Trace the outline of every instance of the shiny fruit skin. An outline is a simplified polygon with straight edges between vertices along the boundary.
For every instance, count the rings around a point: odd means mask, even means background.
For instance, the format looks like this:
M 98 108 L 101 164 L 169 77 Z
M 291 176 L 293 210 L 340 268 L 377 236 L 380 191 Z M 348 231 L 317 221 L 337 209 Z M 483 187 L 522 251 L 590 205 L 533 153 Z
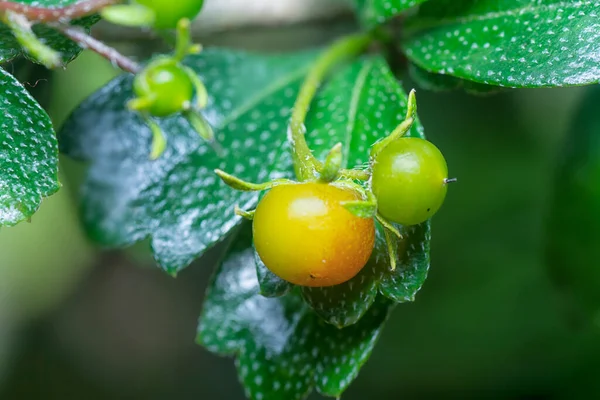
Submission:
M 156 63 L 150 65 L 137 76 L 134 81 L 134 92 L 139 97 L 152 97 L 154 100 L 148 112 L 154 116 L 163 117 L 171 115 L 181 111 L 190 103 L 193 97 L 194 89 L 193 83 L 185 71 L 175 62 L 167 60 Z
M 448 172 L 446 161 L 437 147 L 427 140 L 416 138 L 401 138 L 391 143 L 378 154 L 372 165 L 372 189 L 378 201 L 378 210 L 381 215 L 390 221 L 405 225 L 416 225 L 429 219 L 439 210 L 446 196 Z
M 347 281 L 355 276 L 366 264 L 373 250 L 375 237 L 375 227 L 373 218 L 361 218 L 352 214 L 342 206 L 341 202 L 361 199 L 360 195 L 353 190 L 329 184 L 312 182 L 285 185 L 272 188 L 260 202 L 254 215 L 253 230 L 255 248 L 265 265 L 275 274 L 281 278 L 296 285 L 318 287 L 336 285 Z
M 155 12 L 156 17 L 154 24 L 154 28 L 163 29 L 172 29 L 176 28 L 178 21 L 183 18 L 187 18 L 193 20 L 199 13 L 203 5 L 204 0 L 136 0 L 136 2 L 151 9 Z

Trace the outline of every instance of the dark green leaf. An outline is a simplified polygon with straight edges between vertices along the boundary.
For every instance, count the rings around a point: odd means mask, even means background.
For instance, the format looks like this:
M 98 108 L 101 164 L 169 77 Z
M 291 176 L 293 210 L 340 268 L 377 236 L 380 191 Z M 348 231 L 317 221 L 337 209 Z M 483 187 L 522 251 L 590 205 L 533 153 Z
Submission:
M 589 94 L 584 98 L 582 107 L 567 134 L 565 145 L 560 147 L 560 155 L 557 164 L 553 202 L 548 215 L 547 260 L 555 282 L 569 294 L 576 304 L 599 322 L 600 312 L 600 269 L 597 264 L 600 257 L 600 194 L 600 115 L 597 110 L 600 99 L 600 87 L 595 86 L 589 89 Z
M 93 162 L 83 191 L 84 220 L 92 236 L 106 246 L 123 246 L 150 235 L 156 258 L 166 270 L 173 273 L 185 266 L 212 244 L 225 236 L 238 220 L 232 212 L 234 204 L 248 209 L 256 202 L 257 194 L 234 191 L 215 179 L 211 169 L 218 167 L 249 181 L 262 181 L 291 174 L 289 151 L 284 143 L 287 116 L 300 81 L 313 55 L 263 57 L 219 51 L 211 51 L 192 60 L 191 66 L 200 72 L 213 99 L 206 112 L 228 154 L 224 159 L 218 159 L 181 118 L 173 118 L 160 122 L 168 136 L 168 149 L 158 161 L 148 161 L 150 132 L 140 119 L 123 108 L 130 95 L 128 78 L 119 78 L 82 105 L 62 131 L 61 146 L 71 156 Z M 393 130 L 406 114 L 407 98 L 382 58 L 359 59 L 337 73 L 317 96 L 306 121 L 308 143 L 321 160 L 336 142 L 344 143 L 344 167 L 367 163 L 370 145 Z M 338 326 L 351 325 L 361 318 L 375 300 L 378 285 L 387 284 L 385 294 L 399 301 L 411 300 L 425 278 L 429 264 L 427 254 L 408 257 L 409 276 L 402 267 L 391 273 L 386 248 L 380 236 L 372 262 L 354 280 L 332 288 L 305 290 L 302 296 L 329 322 Z M 267 296 L 283 295 L 290 288 L 259 263 L 257 269 L 262 289 Z M 427 249 L 428 236 L 408 236 L 406 241 Z M 416 122 L 409 135 L 422 137 L 422 127 Z M 393 293 L 391 279 L 405 291 L 400 295 Z M 416 281 L 404 282 L 406 276 Z
M 381 272 L 379 288 L 381 293 L 387 297 L 397 302 L 401 302 L 414 301 L 414 296 L 420 289 L 427 276 L 428 269 L 430 262 L 430 244 L 431 236 L 430 223 L 427 222 L 419 225 L 407 227 L 397 226 L 404 238 L 398 241 L 398 263 L 397 268 L 394 272 L 390 272 L 387 263 L 387 259 L 379 262 L 385 262 L 386 268 Z M 385 254 L 383 251 L 383 239 L 380 234 L 378 238 L 380 248 L 379 253 L 381 258 Z
M 513 87 L 547 87 L 577 85 L 596 83 L 600 80 L 600 69 L 597 62 L 600 51 L 600 25 L 597 14 L 598 4 L 594 1 L 524 0 L 433 0 L 420 7 L 418 14 L 407 20 L 403 47 L 410 60 L 427 71 L 449 75 L 485 84 Z
M 409 63 L 408 70 L 411 77 L 420 88 L 431 91 L 449 91 L 461 89 L 468 93 L 475 95 L 487 95 L 497 93 L 503 90 L 509 90 L 502 87 L 482 84 L 475 82 L 458 78 L 448 75 L 443 75 L 429 72 L 419 67 L 412 63 Z
M 47 45 L 61 53 L 64 62 L 68 62 L 74 59 L 80 53 L 81 48 L 71 40 L 66 38 L 57 31 L 42 24 L 38 24 L 33 27 L 35 33 Z M 0 63 L 7 62 L 23 53 L 20 45 L 16 40 L 8 27 L 0 22 Z M 12 0 L 15 2 L 39 7 L 52 8 L 64 7 L 76 3 L 83 0 Z M 86 28 L 90 27 L 99 20 L 96 16 L 90 16 L 74 21 L 73 24 Z
M 255 260 L 257 277 L 260 288 L 260 294 L 266 297 L 277 297 L 285 295 L 292 289 L 293 285 L 272 273 L 261 260 L 259 255 L 255 252 Z
M 307 140 L 316 157 L 323 161 L 332 146 L 339 142 L 343 143 L 343 154 L 344 160 L 342 167 L 366 166 L 368 162 L 370 146 L 378 140 L 388 135 L 404 119 L 407 109 L 407 97 L 400 85 L 393 75 L 384 59 L 378 56 L 359 59 L 338 72 L 334 76 L 317 95 L 306 119 Z M 409 135 L 421 137 L 423 133 L 422 125 L 418 122 L 412 128 Z
M 248 397 L 255 400 L 290 400 L 303 399 L 315 388 L 321 393 L 331 396 L 339 396 L 347 388 L 369 356 L 379 335 L 391 307 L 388 300 L 379 298 L 364 318 L 350 328 L 338 329 L 325 323 L 308 308 L 295 291 L 279 298 L 266 298 L 261 295 L 255 273 L 254 252 L 251 246 L 251 231 L 247 226 L 237 239 L 224 264 L 220 266 L 208 291 L 198 329 L 198 342 L 213 351 L 223 354 L 235 354 L 240 379 L 245 386 Z
M 149 161 L 151 132 L 139 117 L 125 108 L 125 104 L 131 97 L 131 77 L 122 75 L 83 103 L 73 114 L 62 130 L 60 138 L 62 150 L 70 156 L 91 162 L 88 178 L 83 187 L 83 218 L 90 235 L 103 245 L 112 247 L 125 246 L 151 235 L 156 260 L 166 270 L 174 274 L 228 233 L 240 220 L 233 213 L 234 205 L 250 210 L 257 201 L 257 193 L 235 191 L 221 182 L 212 171 L 215 167 L 248 181 L 261 182 L 277 177 L 290 176 L 290 153 L 281 146 L 285 142 L 288 117 L 301 81 L 314 57 L 314 53 L 279 56 L 262 56 L 218 50 L 208 50 L 189 59 L 187 64 L 198 72 L 207 87 L 210 98 L 205 114 L 225 152 L 221 159 L 192 129 L 184 118 L 175 117 L 158 121 L 167 136 L 168 142 L 166 152 L 156 161 Z
M 9 74 L 0 68 L 0 226 L 11 226 L 31 216 L 38 208 L 42 199 L 54 193 L 59 189 L 58 176 L 58 150 L 54 131 L 50 120 L 46 113 L 21 85 Z
M 360 166 L 368 162 L 369 148 L 375 142 L 390 133 L 403 119 L 407 111 L 407 96 L 381 57 L 370 57 L 358 60 L 339 72 L 329 81 L 318 95 L 306 121 L 308 141 L 316 156 L 323 159 L 334 144 L 341 141 L 344 145 L 344 167 Z M 415 252 L 407 254 L 400 249 L 400 256 L 406 260 L 395 272 L 391 272 L 387 249 L 382 235 L 378 234 L 376 248 L 370 261 L 360 274 L 348 282 L 333 287 L 302 289 L 303 296 L 319 315 L 335 326 L 347 326 L 356 323 L 375 300 L 380 285 L 384 294 L 397 301 L 411 301 L 426 277 L 429 265 L 429 235 L 424 235 L 420 230 L 406 230 L 406 250 L 416 246 L 425 249 L 425 253 Z M 424 137 L 421 124 L 417 121 L 408 134 L 414 137 Z M 428 231 L 428 222 L 422 228 Z M 391 289 L 398 286 L 398 293 Z
M 344 167 L 360 166 L 367 162 L 370 145 L 389 133 L 402 121 L 407 111 L 407 97 L 385 62 L 380 57 L 370 57 L 356 61 L 340 71 L 328 82 L 317 96 L 306 121 L 308 142 L 317 157 L 323 159 L 336 142 L 344 143 Z M 382 232 L 378 231 L 376 248 L 370 261 L 356 277 L 344 284 L 322 288 L 301 288 L 303 298 L 322 318 L 331 324 L 340 327 L 352 325 L 364 315 L 376 299 L 378 290 L 395 301 L 412 301 L 426 278 L 429 265 L 429 222 L 417 227 L 405 228 L 399 227 L 405 234 L 406 239 L 398 244 L 400 259 L 397 271 L 391 272 L 386 244 Z M 268 286 L 265 282 L 279 279 L 263 266 L 259 279 L 261 287 Z M 411 130 L 410 136 L 423 137 L 422 127 L 418 121 Z M 269 291 L 270 295 L 276 295 L 277 291 Z
M 387 20 L 399 14 L 405 10 L 424 2 L 425 0 L 352 0 L 359 18 L 364 25 L 368 27 L 372 27 L 383 23 Z
M 355 324 L 369 309 L 377 296 L 377 281 L 373 278 L 372 265 L 367 264 L 357 276 L 347 283 L 339 285 L 319 288 L 303 287 L 301 290 L 305 301 L 313 308 L 316 313 L 329 323 L 339 328 Z

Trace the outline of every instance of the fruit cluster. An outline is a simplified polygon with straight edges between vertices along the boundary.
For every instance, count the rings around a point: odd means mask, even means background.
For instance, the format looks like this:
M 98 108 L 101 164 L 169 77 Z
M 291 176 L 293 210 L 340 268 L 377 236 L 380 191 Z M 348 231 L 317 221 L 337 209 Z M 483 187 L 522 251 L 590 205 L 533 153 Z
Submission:
M 376 220 L 383 226 L 390 251 L 391 265 L 395 269 L 396 257 L 389 233 L 402 237 L 393 224 L 414 225 L 427 221 L 440 209 L 445 197 L 449 180 L 446 161 L 437 147 L 427 140 L 403 136 L 411 129 L 416 108 L 414 91 L 409 98 L 409 112 L 405 121 L 387 137 L 372 146 L 369 167 L 365 175 L 367 181 L 362 185 L 344 176 L 340 169 L 342 146 L 338 144 L 331 150 L 324 163 L 320 165 L 318 177 L 300 182 L 276 180 L 261 185 L 244 182 L 220 170 L 215 171 L 225 183 L 238 190 L 268 190 L 254 211 L 246 212 L 238 210 L 238 214 L 253 220 L 253 234 L 256 251 L 267 268 L 277 276 L 296 285 L 317 287 L 337 285 L 353 278 L 368 262 L 374 247 Z

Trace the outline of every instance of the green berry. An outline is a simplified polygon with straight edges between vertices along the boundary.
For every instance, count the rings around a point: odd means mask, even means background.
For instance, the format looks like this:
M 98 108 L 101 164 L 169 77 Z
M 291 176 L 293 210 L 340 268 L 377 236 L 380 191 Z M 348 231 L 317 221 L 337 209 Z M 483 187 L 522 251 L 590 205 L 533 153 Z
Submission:
M 204 0 L 136 0 L 137 3 L 154 10 L 155 16 L 154 27 L 160 29 L 174 29 L 180 19 L 185 18 L 192 20 L 198 15 L 203 5 Z
M 377 199 L 379 213 L 390 221 L 405 225 L 414 225 L 425 221 L 432 217 L 442 205 L 446 194 L 448 173 L 446 162 L 441 152 L 429 141 L 417 138 L 402 138 L 388 144 L 377 156 L 372 165 L 372 189 Z
M 182 111 L 187 108 L 192 100 L 194 91 L 194 84 L 189 76 L 178 63 L 172 60 L 160 60 L 151 64 L 140 73 L 136 77 L 134 81 L 134 91 L 139 99 L 148 99 L 148 106 L 144 109 L 154 116 L 163 117 Z

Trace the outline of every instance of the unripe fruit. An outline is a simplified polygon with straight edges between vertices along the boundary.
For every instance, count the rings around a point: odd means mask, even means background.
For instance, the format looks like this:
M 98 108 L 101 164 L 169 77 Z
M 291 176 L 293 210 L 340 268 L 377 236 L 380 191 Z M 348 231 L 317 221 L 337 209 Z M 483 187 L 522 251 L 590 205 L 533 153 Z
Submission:
M 185 18 L 192 20 L 198 15 L 203 5 L 203 0 L 136 0 L 137 3 L 152 9 L 155 13 L 154 27 L 160 29 L 174 29 L 180 19 Z
M 285 280 L 297 285 L 317 287 L 336 285 L 347 281 L 355 276 L 366 264 L 373 250 L 375 237 L 375 228 L 373 218 L 358 218 L 343 207 L 342 202 L 361 200 L 360 194 L 352 190 L 324 183 L 300 183 L 274 187 L 268 192 L 260 202 L 254 215 L 253 226 L 254 244 L 263 263 L 275 274 Z
M 194 91 L 194 86 L 192 80 L 179 64 L 171 60 L 162 61 L 150 64 L 147 68 L 137 75 L 134 81 L 134 92 L 138 98 L 151 98 L 152 102 L 147 111 L 154 116 L 163 117 L 179 112 L 186 108 L 192 100 Z
M 439 209 L 444 201 L 447 189 L 448 170 L 446 162 L 441 152 L 429 141 L 418 138 L 401 138 L 391 143 L 378 154 L 372 165 L 372 189 L 377 199 L 379 213 L 390 221 L 405 225 L 413 225 L 421 223 L 432 217 Z

